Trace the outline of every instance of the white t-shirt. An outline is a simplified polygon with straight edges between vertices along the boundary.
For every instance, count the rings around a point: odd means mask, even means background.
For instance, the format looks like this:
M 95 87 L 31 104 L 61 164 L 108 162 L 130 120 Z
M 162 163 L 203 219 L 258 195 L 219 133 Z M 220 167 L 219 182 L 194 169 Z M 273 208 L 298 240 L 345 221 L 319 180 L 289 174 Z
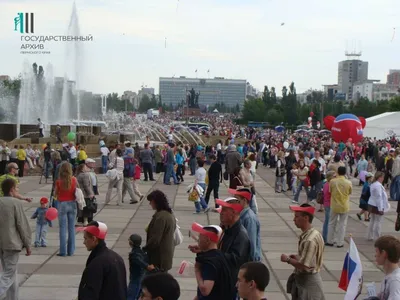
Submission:
M 222 146 L 221 143 L 218 143 L 216 147 L 217 151 L 222 150 Z
M 400 268 L 395 269 L 391 274 L 386 275 L 384 279 L 381 284 L 381 289 L 379 294 L 379 298 L 385 300 L 396 300 L 400 299 Z
M 77 152 L 75 146 L 71 146 L 73 147 L 70 147 L 69 152 L 71 160 L 72 159 L 76 159 L 77 157 Z
M 108 148 L 106 147 L 101 147 L 100 149 L 103 157 L 104 156 L 108 156 L 108 155 L 110 152 Z
M 325 161 L 322 157 L 319 157 L 318 160 L 321 166 L 319 168 L 321 173 L 324 173 L 326 164 Z M 311 159 L 310 163 L 311 165 L 312 161 L 316 159 L 315 156 L 313 159 Z
M 201 167 L 197 169 L 195 173 L 195 177 L 198 183 L 205 183 L 206 173 L 206 169 L 205 171 L 204 167 Z

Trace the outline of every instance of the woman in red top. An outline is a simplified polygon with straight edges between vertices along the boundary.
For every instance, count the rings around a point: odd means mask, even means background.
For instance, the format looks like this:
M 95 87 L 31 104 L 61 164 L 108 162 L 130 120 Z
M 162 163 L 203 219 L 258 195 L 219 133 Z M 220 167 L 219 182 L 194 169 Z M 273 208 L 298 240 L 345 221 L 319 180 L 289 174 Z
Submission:
M 75 249 L 75 222 L 77 214 L 77 205 L 75 197 L 75 191 L 77 187 L 77 179 L 72 174 L 72 168 L 70 163 L 65 162 L 60 166 L 59 177 L 55 184 L 55 194 L 59 202 L 58 209 L 60 250 L 58 256 L 73 256 Z M 67 232 L 68 234 L 68 240 L 67 237 Z

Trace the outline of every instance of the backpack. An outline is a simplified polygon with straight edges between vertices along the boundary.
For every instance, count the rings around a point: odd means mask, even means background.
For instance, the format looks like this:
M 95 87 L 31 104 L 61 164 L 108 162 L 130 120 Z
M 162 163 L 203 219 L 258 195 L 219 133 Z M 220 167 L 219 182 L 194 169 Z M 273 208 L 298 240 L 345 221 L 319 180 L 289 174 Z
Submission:
M 400 175 L 399 175 L 394 178 L 393 179 L 390 186 L 390 198 L 395 201 L 400 201 Z

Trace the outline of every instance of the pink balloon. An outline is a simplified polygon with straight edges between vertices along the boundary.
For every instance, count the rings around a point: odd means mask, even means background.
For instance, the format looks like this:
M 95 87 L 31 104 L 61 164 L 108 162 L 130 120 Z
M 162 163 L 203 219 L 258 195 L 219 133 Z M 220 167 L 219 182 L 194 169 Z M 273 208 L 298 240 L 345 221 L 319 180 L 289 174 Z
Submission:
M 53 221 L 53 220 L 57 219 L 58 216 L 58 212 L 56 208 L 52 207 L 48 209 L 46 213 L 46 219 L 50 220 L 48 221 Z

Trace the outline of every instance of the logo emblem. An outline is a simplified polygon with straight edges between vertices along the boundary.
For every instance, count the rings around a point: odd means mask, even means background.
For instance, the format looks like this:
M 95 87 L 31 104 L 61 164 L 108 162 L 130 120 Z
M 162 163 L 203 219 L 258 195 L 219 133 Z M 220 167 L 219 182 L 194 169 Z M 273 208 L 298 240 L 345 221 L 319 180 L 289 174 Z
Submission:
M 34 13 L 18 13 L 16 18 L 15 16 L 14 21 L 14 31 L 18 31 L 21 33 L 34 33 Z

